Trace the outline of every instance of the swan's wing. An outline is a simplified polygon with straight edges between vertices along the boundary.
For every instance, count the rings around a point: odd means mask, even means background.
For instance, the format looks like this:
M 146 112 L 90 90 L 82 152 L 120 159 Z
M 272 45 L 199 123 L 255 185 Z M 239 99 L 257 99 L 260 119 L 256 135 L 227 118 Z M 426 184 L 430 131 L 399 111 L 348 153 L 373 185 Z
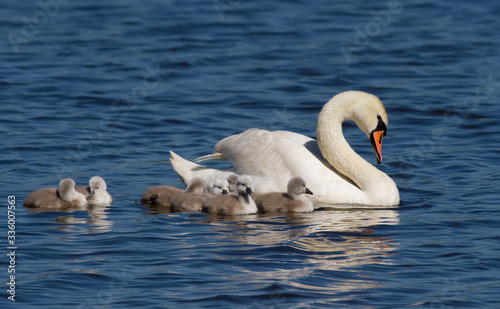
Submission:
M 243 174 L 264 176 L 277 177 L 290 177 L 291 173 L 289 166 L 289 156 L 286 152 L 295 149 L 299 144 L 285 136 L 268 131 L 256 129 L 250 129 L 239 134 L 227 137 L 222 140 L 215 145 L 214 151 L 221 154 L 229 159 L 233 164 L 238 174 Z
M 282 138 L 286 138 L 291 140 L 298 144 L 303 145 L 309 142 L 313 141 L 315 140 L 311 138 L 301 134 L 289 131 L 273 131 L 275 132 L 270 132 L 272 133 L 277 137 Z
M 239 134 L 228 137 L 222 140 L 213 149 L 233 162 L 235 173 L 253 175 L 256 192 L 261 193 L 276 191 L 285 192 L 289 179 L 295 176 L 301 176 L 305 180 L 307 185 L 314 193 L 313 198 L 320 198 L 331 195 L 331 191 L 359 191 L 352 182 L 336 171 L 323 157 L 316 141 L 304 135 L 286 131 L 279 131 L 271 132 L 263 130 L 251 129 Z
M 228 137 L 222 140 L 215 146 L 214 150 L 229 159 L 233 163 L 236 173 L 251 175 L 254 179 L 255 191 L 259 193 L 278 191 L 279 192 L 286 192 L 288 181 L 295 176 L 300 176 L 311 181 L 321 175 L 320 179 L 331 178 L 339 181 L 339 177 L 332 171 L 328 163 L 323 158 L 315 140 L 303 135 L 286 131 L 268 131 L 255 129 L 251 129 L 242 133 Z

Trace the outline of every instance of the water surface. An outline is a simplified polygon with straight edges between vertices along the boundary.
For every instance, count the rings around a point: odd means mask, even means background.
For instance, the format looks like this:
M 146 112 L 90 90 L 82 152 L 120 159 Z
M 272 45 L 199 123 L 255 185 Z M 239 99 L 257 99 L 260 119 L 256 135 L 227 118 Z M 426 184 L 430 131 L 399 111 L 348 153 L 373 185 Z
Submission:
M 364 308 L 496 308 L 500 302 L 498 209 L 500 136 L 499 85 L 500 5 L 490 1 L 436 3 L 429 1 L 399 1 L 399 7 L 381 1 L 293 1 L 261 2 L 217 0 L 213 1 L 75 2 L 60 3 L 56 11 L 46 11 L 35 2 L 8 1 L 0 5 L 1 22 L 0 108 L 2 205 L 7 205 L 7 195 L 16 195 L 16 304 L 8 302 L 5 288 L 0 301 L 3 307 L 36 308 L 138 308 L 305 308 L 359 307 Z M 316 117 L 323 104 L 337 93 L 354 88 L 380 96 L 389 114 L 388 134 L 384 140 L 384 163 L 378 167 L 396 180 L 401 196 L 400 208 L 380 210 L 326 208 L 307 215 L 253 215 L 222 218 L 198 214 L 159 213 L 135 203 L 147 187 L 159 184 L 183 185 L 168 163 L 170 149 L 191 160 L 209 153 L 220 138 L 254 127 L 273 130 L 288 130 L 314 137 Z M 55 185 L 66 176 L 83 185 L 94 175 L 103 176 L 116 202 L 111 206 L 71 212 L 35 212 L 21 207 L 22 201 L 30 191 Z M 352 124 L 346 124 L 343 131 L 353 148 L 372 164 L 376 162 L 368 139 Z M 8 217 L 1 218 L 3 232 L 0 278 L 7 283 L 6 233 Z M 229 167 L 226 162 L 212 166 Z

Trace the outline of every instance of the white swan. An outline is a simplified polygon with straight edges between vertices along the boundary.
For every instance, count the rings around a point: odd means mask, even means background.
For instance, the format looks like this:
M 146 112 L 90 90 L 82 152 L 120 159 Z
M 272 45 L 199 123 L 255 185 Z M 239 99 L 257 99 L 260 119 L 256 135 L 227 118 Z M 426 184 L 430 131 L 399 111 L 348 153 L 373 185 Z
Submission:
M 313 202 L 333 204 L 357 204 L 379 206 L 395 206 L 399 204 L 399 193 L 395 182 L 387 175 L 366 161 L 349 146 L 342 133 L 342 123 L 347 120 L 353 120 L 370 139 L 378 163 L 382 163 L 382 138 L 386 135 L 388 120 L 386 111 L 382 103 L 376 96 L 360 91 L 348 91 L 336 95 L 325 104 L 319 114 L 316 133 L 318 142 L 304 135 L 286 131 L 270 131 L 251 129 L 236 135 L 230 136 L 218 142 L 214 148 L 215 153 L 199 159 L 229 159 L 234 164 L 234 169 L 224 171 L 208 168 L 186 160 L 171 151 L 171 164 L 184 183 L 195 177 L 207 178 L 219 173 L 233 173 L 250 175 L 255 185 L 255 192 L 259 194 L 276 191 L 285 192 L 290 177 L 299 176 L 303 178 L 314 193 L 310 198 Z

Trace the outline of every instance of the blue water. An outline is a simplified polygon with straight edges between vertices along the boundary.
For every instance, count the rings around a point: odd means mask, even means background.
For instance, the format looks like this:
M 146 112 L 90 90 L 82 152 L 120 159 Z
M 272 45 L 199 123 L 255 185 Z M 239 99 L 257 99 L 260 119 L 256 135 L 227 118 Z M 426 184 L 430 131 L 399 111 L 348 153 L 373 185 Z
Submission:
M 0 148 L 1 225 L 0 282 L 8 283 L 7 196 L 15 194 L 16 304 L 8 300 L 7 283 L 1 290 L 0 307 L 21 308 L 339 308 L 498 308 L 500 304 L 499 160 L 500 150 L 500 58 L 500 3 L 484 0 L 443 3 L 434 1 L 240 1 L 218 0 L 194 1 L 48 1 L 45 9 L 34 1 L 4 0 L 0 6 Z M 365 90 L 382 98 L 389 115 L 388 134 L 384 140 L 384 163 L 378 167 L 392 177 L 400 188 L 401 204 L 398 209 L 370 210 L 329 208 L 305 215 L 256 215 L 216 218 L 202 214 L 156 213 L 136 202 L 147 187 L 159 184 L 183 186 L 168 162 L 170 149 L 189 159 L 208 154 L 219 139 L 252 127 L 290 130 L 314 137 L 316 116 L 324 103 L 333 95 L 349 89 Z M 34 212 L 20 206 L 29 192 L 54 185 L 67 176 L 84 185 L 94 175 L 103 176 L 115 201 L 111 207 L 69 212 Z M 343 128 L 352 147 L 374 165 L 375 158 L 366 136 L 350 123 Z M 211 166 L 228 167 L 225 162 Z

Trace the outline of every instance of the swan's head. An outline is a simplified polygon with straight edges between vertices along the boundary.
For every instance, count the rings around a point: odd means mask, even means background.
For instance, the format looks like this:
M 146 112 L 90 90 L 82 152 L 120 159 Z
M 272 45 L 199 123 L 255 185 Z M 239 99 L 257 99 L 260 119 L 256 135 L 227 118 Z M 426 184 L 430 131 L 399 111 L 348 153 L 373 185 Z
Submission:
M 217 195 L 221 195 L 228 194 L 229 186 L 229 185 L 228 181 L 224 175 L 223 175 L 216 177 L 213 183 L 212 192 L 213 194 Z
M 193 194 L 203 193 L 204 188 L 205 184 L 203 180 L 201 178 L 197 177 L 195 177 L 189 182 L 187 187 L 186 188 L 186 192 L 189 193 L 195 193 Z
M 59 194 L 62 200 L 67 201 L 71 201 L 73 195 L 75 191 L 75 183 L 73 179 L 67 178 L 60 181 L 58 189 Z
M 236 185 L 236 189 L 239 195 L 243 195 L 247 194 L 249 195 L 253 195 L 252 185 L 252 181 L 250 177 L 246 175 L 241 175 L 240 177 L 239 175 Z
M 98 192 L 104 191 L 104 193 L 107 189 L 107 187 L 106 183 L 102 177 L 98 176 L 95 176 L 90 179 L 89 184 L 90 193 L 88 197 L 88 200 L 91 200 L 97 190 Z
M 60 197 L 63 201 L 70 202 L 76 202 L 80 205 L 82 206 L 86 205 L 87 202 L 85 196 L 75 190 L 75 182 L 74 180 L 70 178 L 66 178 L 66 179 L 61 180 L 59 184 L 58 191 Z
M 388 117 L 384 106 L 378 97 L 361 91 L 349 91 L 351 105 L 350 107 L 351 115 L 346 119 L 353 120 L 358 126 L 367 136 L 369 138 L 373 148 L 378 164 L 382 163 L 382 138 L 386 135 L 387 131 Z
M 238 177 L 239 176 L 235 174 L 231 174 L 228 178 L 227 176 L 228 186 L 229 193 L 233 193 L 236 192 L 236 184 Z
M 302 194 L 308 194 L 312 195 L 313 194 L 306 186 L 304 179 L 300 177 L 295 177 L 291 179 L 290 180 L 288 184 L 287 191 L 289 195 L 293 197 L 298 196 Z

